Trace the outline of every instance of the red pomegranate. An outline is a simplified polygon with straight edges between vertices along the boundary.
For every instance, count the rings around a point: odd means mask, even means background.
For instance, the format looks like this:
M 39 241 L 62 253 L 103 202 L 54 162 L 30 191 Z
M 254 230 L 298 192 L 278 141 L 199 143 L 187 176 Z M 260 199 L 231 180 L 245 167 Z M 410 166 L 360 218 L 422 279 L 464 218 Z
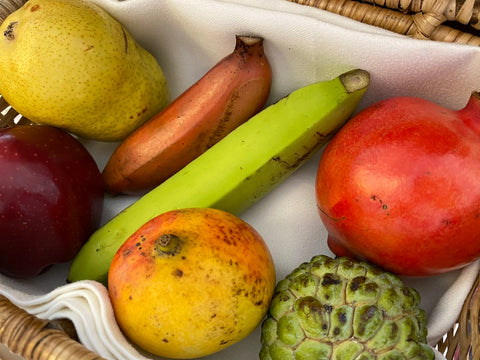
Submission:
M 325 148 L 320 161 L 316 181 L 316 198 L 320 216 L 328 232 L 328 244 L 333 253 L 369 261 L 400 275 L 423 276 L 438 274 L 460 268 L 480 257 L 480 93 L 473 93 L 464 109 L 454 111 L 424 99 L 412 97 L 395 97 L 375 103 L 357 114 L 338 132 Z

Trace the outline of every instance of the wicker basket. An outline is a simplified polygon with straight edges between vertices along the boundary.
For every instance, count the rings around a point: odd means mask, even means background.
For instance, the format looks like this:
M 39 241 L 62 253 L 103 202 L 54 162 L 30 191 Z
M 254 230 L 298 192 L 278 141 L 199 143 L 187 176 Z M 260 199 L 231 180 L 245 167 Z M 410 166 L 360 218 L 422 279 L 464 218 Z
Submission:
M 363 2 L 351 0 L 286 0 L 302 5 L 314 7 L 348 17 L 364 23 L 417 39 L 450 42 L 480 46 L 480 1 L 460 0 L 367 0 Z M 39 319 L 14 305 L 6 298 L 0 295 L 0 344 L 6 345 L 12 352 L 28 360 L 69 360 L 73 359 L 90 360 L 103 359 L 79 343 L 73 326 L 68 320 L 51 322 Z M 456 323 L 437 345 L 438 350 L 449 360 L 480 359 L 479 331 L 480 309 L 480 276 L 479 274 L 465 301 Z M 29 120 L 19 114 L 0 96 L 0 128 L 20 124 L 32 124 Z M 28 0 L 0 0 L 0 24 L 7 15 L 24 4 Z
M 96 354 L 88 350 L 77 341 L 75 331 L 71 323 L 67 321 L 50 322 L 38 319 L 12 304 L 9 300 L 0 295 L 0 343 L 5 345 L 10 349 L 12 353 L 17 354 L 28 360 L 65 360 L 69 359 L 88 360 L 101 360 L 102 358 Z
M 348 17 L 364 23 L 382 28 L 403 35 L 418 39 L 424 39 L 480 46 L 480 2 L 467 0 L 366 0 L 362 1 L 342 0 L 288 0 L 300 4 L 315 7 Z

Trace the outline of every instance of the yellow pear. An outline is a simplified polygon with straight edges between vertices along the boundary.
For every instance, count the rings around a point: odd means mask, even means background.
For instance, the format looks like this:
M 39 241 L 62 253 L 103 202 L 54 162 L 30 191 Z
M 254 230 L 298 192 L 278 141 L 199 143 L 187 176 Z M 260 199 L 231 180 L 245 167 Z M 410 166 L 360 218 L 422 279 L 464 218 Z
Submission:
M 170 95 L 163 71 L 155 58 L 137 43 L 120 23 L 100 7 L 86 0 L 29 0 L 20 8 L 8 16 L 0 27 L 2 37 L 0 43 L 0 93 L 14 109 L 34 122 L 59 127 L 84 138 L 105 141 L 117 141 L 122 139 L 167 105 Z

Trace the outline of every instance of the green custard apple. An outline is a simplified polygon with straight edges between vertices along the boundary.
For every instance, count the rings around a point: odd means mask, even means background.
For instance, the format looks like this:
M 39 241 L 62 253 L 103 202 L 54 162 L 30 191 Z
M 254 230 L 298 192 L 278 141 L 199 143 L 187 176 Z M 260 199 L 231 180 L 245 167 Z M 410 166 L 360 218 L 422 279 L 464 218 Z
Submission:
M 334 259 L 321 254 L 312 258 L 310 262 L 301 265 L 277 284 L 267 317 L 262 324 L 261 335 L 262 347 L 260 353 L 260 360 L 300 360 L 315 359 L 360 360 L 435 359 L 434 350 L 426 343 L 427 332 L 425 311 L 419 307 L 420 295 L 415 289 L 405 286 L 399 277 L 367 263 L 341 257 Z

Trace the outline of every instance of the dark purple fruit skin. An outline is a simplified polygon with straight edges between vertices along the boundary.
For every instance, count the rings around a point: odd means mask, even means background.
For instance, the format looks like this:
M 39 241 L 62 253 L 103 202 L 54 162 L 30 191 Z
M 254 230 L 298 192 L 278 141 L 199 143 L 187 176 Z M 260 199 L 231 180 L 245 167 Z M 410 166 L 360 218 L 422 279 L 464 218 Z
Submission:
M 101 173 L 94 159 L 86 149 L 76 138 L 62 130 L 50 126 L 34 125 L 22 125 L 0 129 L 0 273 L 16 278 L 30 278 L 42 273 L 53 264 L 70 261 L 100 224 L 104 201 L 104 193 Z

